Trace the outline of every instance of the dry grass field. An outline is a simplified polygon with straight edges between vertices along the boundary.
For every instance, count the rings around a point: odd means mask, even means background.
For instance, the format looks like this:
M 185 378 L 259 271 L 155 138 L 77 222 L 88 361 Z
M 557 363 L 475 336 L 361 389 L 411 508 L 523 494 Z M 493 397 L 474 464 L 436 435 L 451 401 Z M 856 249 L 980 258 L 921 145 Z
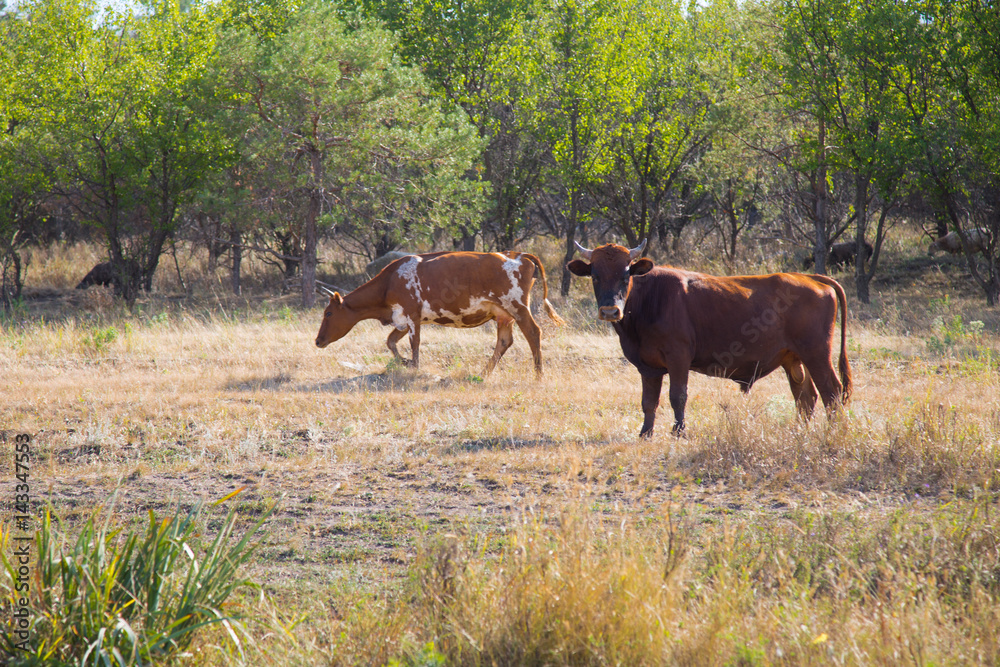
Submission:
M 424 328 L 420 371 L 393 367 L 384 344 L 387 330 L 369 321 L 323 351 L 312 345 L 322 310 L 302 311 L 261 273 L 248 275 L 246 297 L 226 296 L 223 281 L 203 274 L 197 255 L 180 254 L 187 281 L 183 290 L 169 257 L 161 264 L 155 291 L 126 312 L 102 288 L 71 289 L 101 253 L 84 246 L 53 248 L 33 256 L 25 302 L 0 329 L 0 428 L 9 436 L 0 465 L 6 531 L 14 492 L 13 433 L 33 434 L 30 487 L 36 516 L 49 507 L 67 534 L 94 512 L 125 527 L 144 522 L 147 514 L 243 491 L 228 503 L 246 525 L 276 502 L 245 575 L 261 585 L 232 599 L 228 611 L 243 618 L 241 631 L 210 625 L 174 663 L 190 665 L 539 665 L 1000 664 L 1000 312 L 987 308 L 958 259 L 927 259 L 915 236 L 894 242 L 870 306 L 856 304 L 849 276 L 840 276 L 849 296 L 848 343 L 857 387 L 847 412 L 837 419 L 798 420 L 783 373 L 774 373 L 743 397 L 734 383 L 692 375 L 686 438 L 669 436 L 669 408 L 661 407 L 656 436 L 640 442 L 639 379 L 607 326 L 593 320 L 590 286 L 580 280 L 568 299 L 552 299 L 568 325 L 559 329 L 541 315 L 545 377 L 536 382 L 521 332 L 491 378 L 479 377 L 496 341 L 493 329 Z M 552 281 L 557 284 L 557 251 L 541 249 Z M 727 271 L 695 254 L 687 268 Z M 753 272 L 783 268 L 775 259 L 740 267 Z

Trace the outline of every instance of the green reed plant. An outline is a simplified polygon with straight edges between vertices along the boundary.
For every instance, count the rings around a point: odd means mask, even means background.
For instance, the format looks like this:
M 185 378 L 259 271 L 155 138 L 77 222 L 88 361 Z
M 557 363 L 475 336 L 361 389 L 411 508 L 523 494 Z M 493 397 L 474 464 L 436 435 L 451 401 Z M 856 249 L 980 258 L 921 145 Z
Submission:
M 177 508 L 173 515 L 161 519 L 150 510 L 145 530 L 135 531 L 116 525 L 111 507 L 102 516 L 97 511 L 85 521 L 75 538 L 64 533 L 47 510 L 34 537 L 38 556 L 30 586 L 31 637 L 28 650 L 18 649 L 7 627 L 0 636 L 0 657 L 13 665 L 144 665 L 162 662 L 183 651 L 202 628 L 219 623 L 239 650 L 239 625 L 227 611 L 227 600 L 237 588 L 256 585 L 239 576 L 239 570 L 255 552 L 253 538 L 275 508 L 268 509 L 240 536 L 236 534 L 238 515 L 234 505 L 214 538 L 208 541 L 202 531 L 203 503 L 191 509 Z M 7 581 L 0 583 L 0 591 L 5 603 L 13 605 L 15 569 L 3 547 L 0 558 Z M 236 495 L 232 493 L 214 506 Z

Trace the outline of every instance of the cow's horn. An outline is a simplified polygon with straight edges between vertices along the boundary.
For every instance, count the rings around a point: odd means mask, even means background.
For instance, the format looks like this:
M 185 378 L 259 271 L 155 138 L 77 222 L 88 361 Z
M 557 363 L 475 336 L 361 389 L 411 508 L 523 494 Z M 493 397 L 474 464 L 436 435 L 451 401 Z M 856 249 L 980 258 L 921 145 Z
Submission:
M 586 260 L 591 260 L 593 251 L 584 247 L 574 240 L 574 244 L 576 245 L 578 251 L 582 257 Z
M 316 289 L 319 293 L 333 297 L 334 291 L 326 287 L 327 286 L 316 284 Z
M 640 257 L 646 245 L 647 241 L 645 238 L 639 246 L 630 250 L 629 253 L 630 258 L 629 261 L 634 261 Z

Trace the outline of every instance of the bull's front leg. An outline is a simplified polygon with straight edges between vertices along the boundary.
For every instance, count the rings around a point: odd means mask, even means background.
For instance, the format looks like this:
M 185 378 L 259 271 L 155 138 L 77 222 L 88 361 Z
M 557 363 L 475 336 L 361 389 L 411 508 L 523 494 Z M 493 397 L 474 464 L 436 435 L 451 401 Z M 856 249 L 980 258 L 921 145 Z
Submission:
M 674 413 L 675 422 L 672 431 L 673 435 L 682 435 L 685 428 L 685 411 L 687 396 L 688 377 L 689 373 L 686 368 L 682 370 L 672 370 L 669 374 L 670 378 L 669 397 L 671 407 Z M 675 365 L 670 368 L 676 368 Z
M 641 375 L 642 383 L 642 407 L 644 418 L 643 424 L 639 436 L 641 438 L 648 438 L 652 436 L 662 385 L 663 375 Z

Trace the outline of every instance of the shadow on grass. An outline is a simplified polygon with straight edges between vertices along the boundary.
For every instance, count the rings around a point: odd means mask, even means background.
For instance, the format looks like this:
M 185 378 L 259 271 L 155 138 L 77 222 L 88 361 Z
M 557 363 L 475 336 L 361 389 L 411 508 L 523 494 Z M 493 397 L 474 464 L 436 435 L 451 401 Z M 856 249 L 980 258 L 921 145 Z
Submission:
M 506 437 L 490 437 L 466 440 L 452 446 L 453 452 L 469 452 L 490 451 L 523 449 L 541 447 L 549 447 L 557 445 L 557 441 L 547 437 L 531 438 L 526 438 Z
M 334 378 L 324 382 L 314 383 L 293 383 L 292 378 L 289 374 L 281 372 L 270 376 L 245 378 L 233 380 L 223 385 L 226 390 L 240 392 L 271 391 L 283 391 L 313 393 L 329 393 L 340 394 L 360 392 L 405 391 L 426 391 L 458 384 L 471 386 L 482 384 L 483 380 L 477 376 L 459 379 L 438 376 L 411 369 L 390 368 L 380 373 L 366 373 L 357 376 L 344 378 Z
M 389 370 L 382 373 L 371 373 L 349 378 L 336 378 L 322 383 L 298 386 L 299 391 L 330 393 L 377 392 L 384 391 L 405 390 L 419 387 L 427 379 L 414 372 Z
M 224 385 L 225 390 L 242 392 L 255 391 L 271 391 L 285 389 L 284 385 L 291 382 L 291 376 L 286 373 L 278 373 L 272 376 L 262 377 L 247 378 L 240 380 L 232 380 Z

